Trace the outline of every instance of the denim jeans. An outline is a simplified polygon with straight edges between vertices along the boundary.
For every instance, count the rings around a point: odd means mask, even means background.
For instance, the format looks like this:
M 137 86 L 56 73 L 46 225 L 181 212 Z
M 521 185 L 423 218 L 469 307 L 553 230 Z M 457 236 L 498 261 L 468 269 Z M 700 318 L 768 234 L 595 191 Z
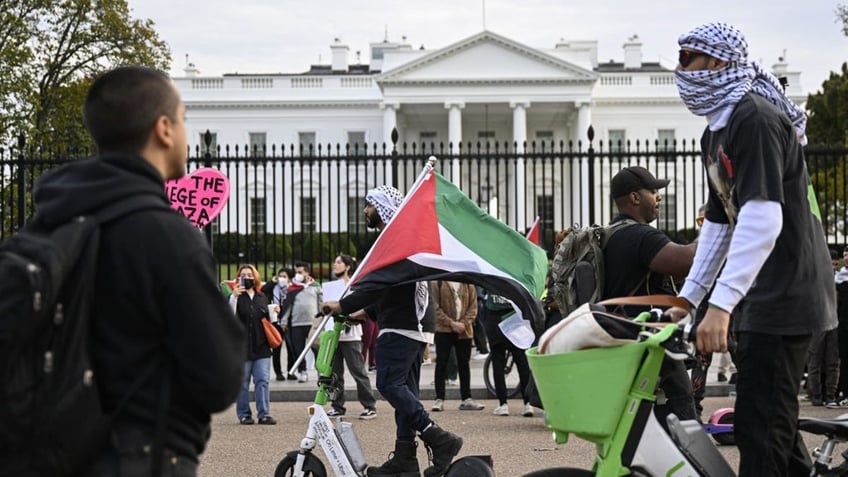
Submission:
M 251 417 L 251 411 L 249 405 L 249 389 L 251 377 L 253 378 L 255 394 L 255 398 L 258 418 L 262 418 L 269 415 L 269 407 L 270 395 L 269 386 L 271 358 L 263 358 L 252 361 L 246 361 L 244 367 L 244 375 L 242 389 L 237 401 L 237 417 L 240 419 L 246 417 Z
M 378 337 L 376 346 L 377 364 L 377 374 L 376 385 L 378 390 L 395 410 L 396 432 L 397 440 L 411 442 L 415 440 L 416 431 L 421 432 L 431 423 L 428 413 L 424 409 L 419 399 L 419 390 L 420 368 L 423 357 L 423 349 L 426 344 L 395 333 L 385 333 Z

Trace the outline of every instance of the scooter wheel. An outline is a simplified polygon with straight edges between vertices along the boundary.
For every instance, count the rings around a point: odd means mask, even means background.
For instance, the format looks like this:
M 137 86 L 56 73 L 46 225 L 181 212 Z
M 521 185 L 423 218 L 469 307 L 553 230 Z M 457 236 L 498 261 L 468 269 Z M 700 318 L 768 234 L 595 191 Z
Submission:
M 328 477 L 323 463 L 319 459 L 311 454 L 306 454 L 303 467 L 304 477 Z M 274 477 L 290 477 L 294 475 L 294 469 L 296 462 L 298 451 L 293 451 L 288 453 L 286 457 L 282 459 L 275 470 Z
M 491 465 L 491 456 L 465 456 L 453 462 L 445 473 L 445 477 L 496 477 Z
M 734 432 L 724 432 L 720 433 L 712 434 L 712 436 L 719 445 L 736 445 L 735 436 Z M 717 424 L 733 425 L 735 413 L 732 411 L 727 411 L 722 410 L 721 414 L 710 419 L 710 422 Z

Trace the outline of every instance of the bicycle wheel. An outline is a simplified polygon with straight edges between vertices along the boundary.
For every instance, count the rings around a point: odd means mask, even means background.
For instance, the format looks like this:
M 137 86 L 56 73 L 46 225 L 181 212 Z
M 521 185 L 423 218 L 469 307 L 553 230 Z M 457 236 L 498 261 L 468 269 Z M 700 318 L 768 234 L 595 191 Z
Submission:
M 519 387 L 520 381 L 518 370 L 513 361 L 513 357 L 511 351 L 507 350 L 504 371 L 505 381 L 507 392 L 507 398 L 514 398 L 520 395 L 521 391 Z M 483 375 L 485 386 L 490 396 L 497 397 L 494 384 L 494 380 L 493 367 L 491 361 L 491 351 L 484 363 Z
M 303 471 L 304 477 L 328 477 L 323 463 L 318 458 L 311 454 L 307 454 L 304 462 Z M 293 451 L 288 453 L 286 457 L 281 460 L 275 470 L 274 477 L 289 477 L 294 475 L 294 467 L 296 463 L 297 451 Z
M 522 477 L 593 477 L 595 474 L 589 470 L 572 468 L 553 468 L 549 469 L 544 469 L 526 474 Z

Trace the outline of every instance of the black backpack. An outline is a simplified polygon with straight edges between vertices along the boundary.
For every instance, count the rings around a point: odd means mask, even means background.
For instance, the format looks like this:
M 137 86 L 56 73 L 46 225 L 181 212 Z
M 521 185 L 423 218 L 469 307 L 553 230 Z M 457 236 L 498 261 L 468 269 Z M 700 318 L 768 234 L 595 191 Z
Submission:
M 102 451 L 109 435 L 111 420 L 142 381 L 138 379 L 112 416 L 103 412 L 93 370 L 89 343 L 101 224 L 143 209 L 166 208 L 166 204 L 148 197 L 136 197 L 115 203 L 90 216 L 81 216 L 51 230 L 44 230 L 39 226 L 38 216 L 18 233 L 0 245 L 0 391 L 0 476 L 28 475 L 65 476 L 78 471 Z M 154 374 L 148 371 L 142 378 Z

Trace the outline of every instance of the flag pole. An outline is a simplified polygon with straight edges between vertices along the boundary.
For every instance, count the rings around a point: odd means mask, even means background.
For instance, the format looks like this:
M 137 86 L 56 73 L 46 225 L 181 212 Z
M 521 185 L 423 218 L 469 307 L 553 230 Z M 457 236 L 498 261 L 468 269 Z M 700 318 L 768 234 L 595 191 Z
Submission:
M 436 156 L 431 155 L 428 159 L 419 175 L 402 201 L 394 215 L 397 216 L 407 203 L 409 199 L 420 186 L 434 168 L 435 164 L 438 160 Z M 311 346 L 320 335 L 328 320 L 333 316 L 329 314 L 324 314 L 323 319 L 313 335 L 309 337 L 303 351 L 296 360 L 288 373 L 292 375 L 299 365 L 305 358 L 307 352 L 311 350 Z M 381 231 L 376 240 L 348 281 L 348 284 L 353 282 L 363 268 L 363 265 L 367 262 L 380 239 L 383 235 Z M 340 296 L 343 297 L 349 292 L 349 285 L 346 285 Z M 392 220 L 382 229 L 384 230 L 391 226 Z M 323 309 L 319 311 L 323 314 Z

